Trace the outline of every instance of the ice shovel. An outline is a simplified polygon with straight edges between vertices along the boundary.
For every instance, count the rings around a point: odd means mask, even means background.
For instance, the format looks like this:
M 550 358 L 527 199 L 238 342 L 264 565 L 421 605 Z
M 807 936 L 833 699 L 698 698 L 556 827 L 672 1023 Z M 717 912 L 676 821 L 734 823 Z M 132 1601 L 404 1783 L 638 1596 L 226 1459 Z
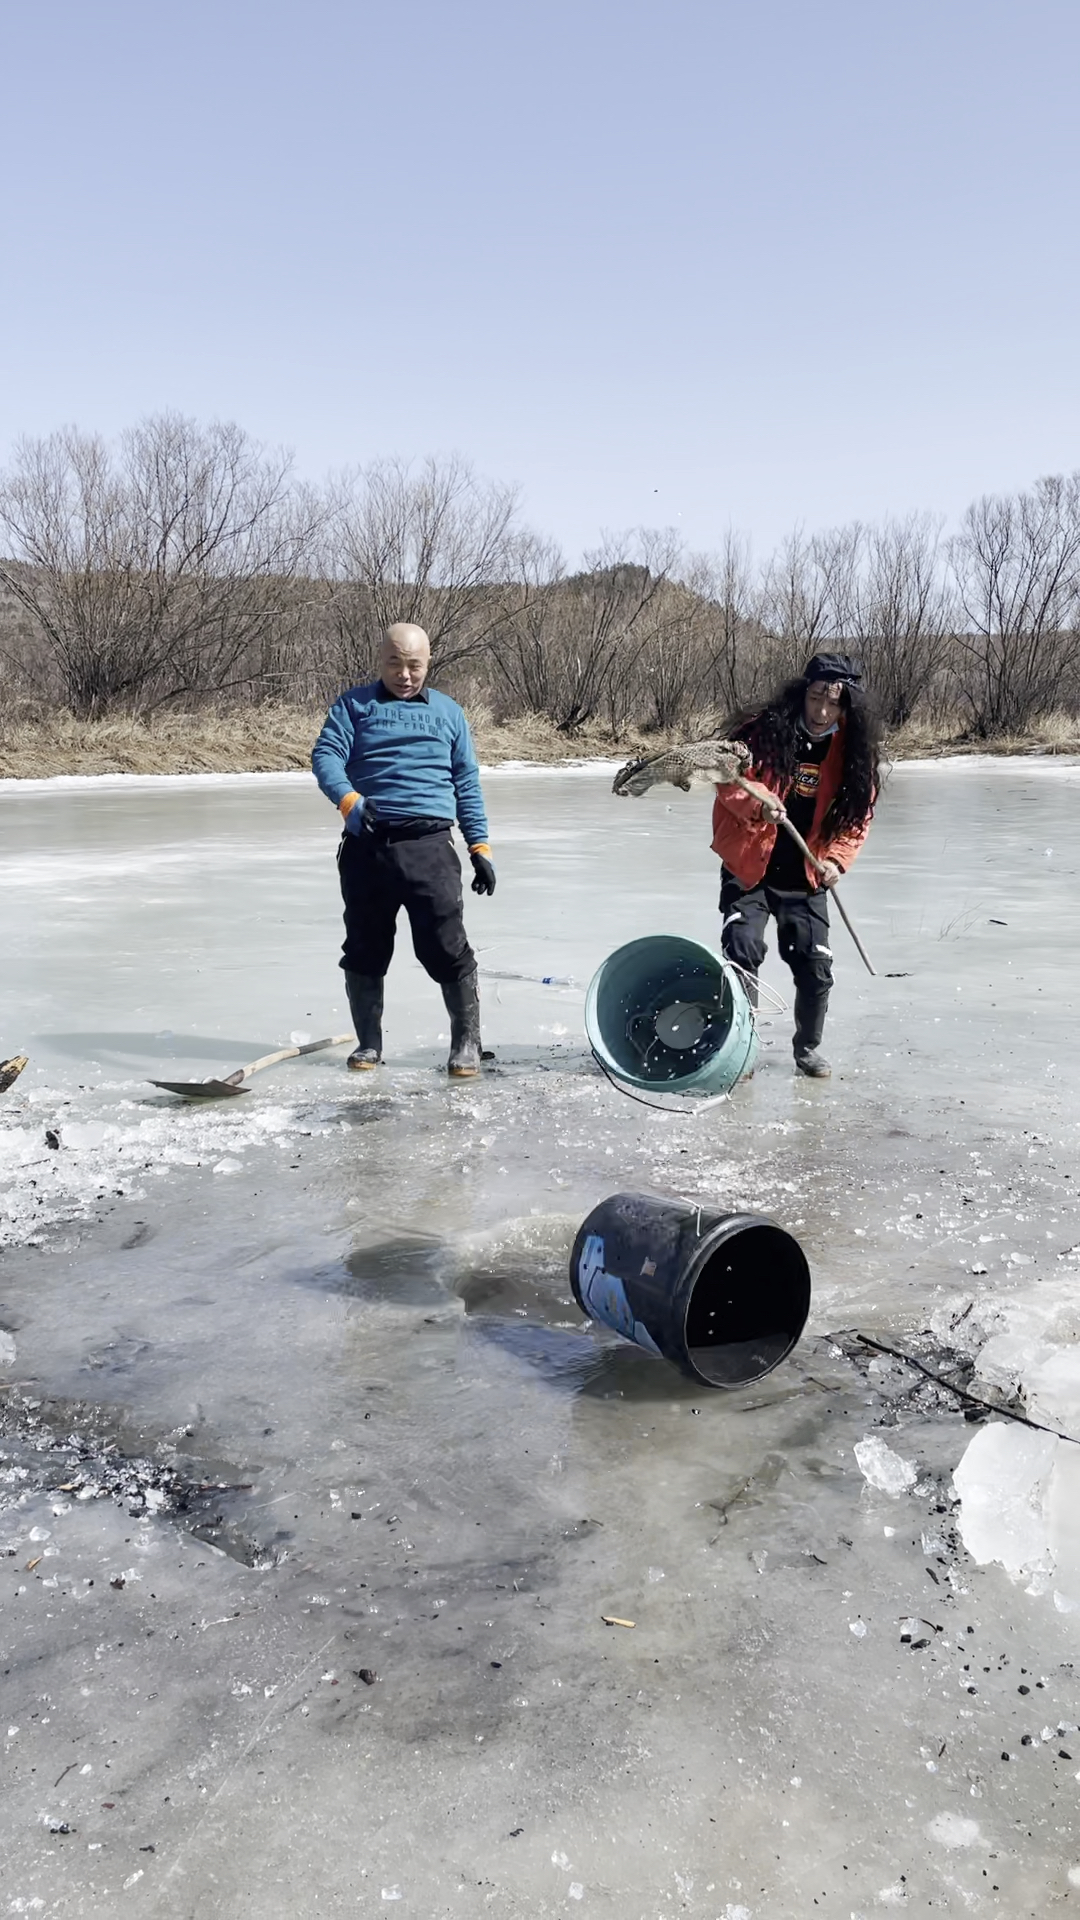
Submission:
M 161 1089 L 194 1099 L 211 1099 L 236 1095 L 249 1091 L 242 1083 L 256 1072 L 286 1060 L 352 1042 L 356 1037 L 352 1033 L 326 1038 L 288 1047 L 268 1054 L 238 1068 L 224 1078 L 215 1078 L 199 1081 L 173 1081 L 153 1080 L 149 1083 Z

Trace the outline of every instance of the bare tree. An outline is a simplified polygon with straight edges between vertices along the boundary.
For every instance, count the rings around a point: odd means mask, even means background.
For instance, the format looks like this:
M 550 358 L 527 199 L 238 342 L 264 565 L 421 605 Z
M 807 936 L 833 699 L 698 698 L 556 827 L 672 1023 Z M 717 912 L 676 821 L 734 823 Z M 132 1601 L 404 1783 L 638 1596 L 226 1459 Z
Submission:
M 762 650 L 760 595 L 754 579 L 749 540 L 729 528 L 718 556 L 698 556 L 688 578 L 709 604 L 707 630 L 710 690 L 718 708 L 732 714 L 749 702 L 758 672 L 758 660 Z
M 315 500 L 290 489 L 290 463 L 284 455 L 267 456 L 238 426 L 226 423 L 203 428 L 174 414 L 149 419 L 123 435 L 116 454 L 100 438 L 71 429 L 18 444 L 13 468 L 0 478 L 0 521 L 14 546 L 14 560 L 0 562 L 0 579 L 33 617 L 56 664 L 66 700 L 76 715 L 90 717 L 121 701 L 139 709 L 171 697 L 220 691 L 237 671 L 253 641 L 282 610 L 283 586 L 296 570 L 318 513 Z
M 567 580 L 553 597 L 550 639 L 555 665 L 552 681 L 554 700 L 547 712 L 562 732 L 573 732 L 603 712 L 613 726 L 622 710 L 649 633 L 649 619 L 658 613 L 657 604 L 679 555 L 678 538 L 670 531 L 641 530 L 635 535 L 606 539 L 602 547 L 586 557 L 586 570 Z
M 0 729 L 17 701 L 55 700 L 58 689 L 51 661 L 42 649 L 39 629 L 23 603 L 0 576 Z
M 763 636 L 763 654 L 767 654 L 770 678 L 797 675 L 807 657 L 833 637 L 836 629 L 836 574 L 839 558 L 830 569 L 826 549 L 830 536 L 818 536 L 808 541 L 801 530 L 794 531 L 766 565 L 762 581 L 760 607 Z M 765 635 L 772 641 L 767 647 Z
M 712 726 L 716 710 L 756 703 L 769 681 L 799 672 L 811 652 L 836 645 L 857 653 L 892 725 L 962 696 L 980 733 L 1023 728 L 1050 708 L 1080 704 L 1080 475 L 1043 479 L 1027 494 L 976 501 L 950 543 L 928 516 L 791 535 L 758 575 L 745 540 L 730 532 L 717 555 L 684 556 L 675 533 L 646 530 L 604 542 L 570 578 L 557 548 L 521 527 L 514 489 L 481 480 L 463 460 L 379 461 L 323 491 L 297 483 L 286 455 L 269 453 L 233 424 L 201 425 L 169 413 L 143 421 L 112 445 L 75 429 L 21 442 L 0 482 L 0 673 L 5 701 L 60 698 L 84 718 L 119 704 L 143 713 L 168 700 L 245 699 L 271 693 L 313 700 L 370 671 L 380 631 L 396 619 L 415 620 L 430 632 L 436 669 L 462 673 L 503 711 L 539 713 L 568 733 L 599 719 L 612 730 Z
M 429 458 L 416 473 L 402 460 L 385 460 L 344 478 L 338 485 L 334 534 L 336 548 L 333 611 L 352 672 L 366 672 L 372 665 L 382 631 L 395 621 L 411 621 L 425 628 L 431 641 L 433 665 L 444 670 L 478 652 L 499 625 L 504 605 L 498 592 L 513 575 L 520 540 L 516 489 L 480 480 L 464 460 L 454 457 L 442 462 Z
M 541 715 L 550 713 L 557 699 L 556 684 L 560 668 L 551 639 L 557 624 L 555 605 L 565 577 L 564 561 L 557 545 L 526 534 L 515 543 L 510 581 L 500 603 L 500 616 L 484 654 L 486 666 L 503 699 L 509 699 L 515 711 Z
M 1021 729 L 1034 717 L 1060 706 L 1065 691 L 1075 696 L 1080 606 L 1080 473 L 1041 479 L 1032 491 L 1012 497 L 983 497 L 966 511 L 961 531 L 950 544 L 950 554 L 965 621 L 956 636 L 956 646 L 969 665 L 964 690 L 979 734 Z
M 633 720 L 658 731 L 683 721 L 709 694 L 711 608 L 702 591 L 711 578 L 708 562 L 697 557 L 676 573 L 680 551 L 674 535 L 646 533 L 610 541 L 592 559 L 590 569 L 567 580 L 558 550 L 534 539 L 522 545 L 514 600 L 507 596 L 505 619 L 486 652 L 487 663 L 502 694 L 530 712 L 545 714 L 568 732 L 601 715 L 614 736 Z
M 929 516 L 912 516 L 863 530 L 863 559 L 847 629 L 888 725 L 898 726 L 910 719 L 944 671 L 952 614 L 949 593 L 943 574 L 940 523 Z
M 611 709 L 608 720 L 614 734 L 633 717 L 638 717 L 646 732 L 662 732 L 687 723 L 704 702 L 703 691 L 707 683 L 707 656 L 704 644 L 706 602 L 680 582 L 669 582 L 644 617 L 642 646 L 633 675 L 623 684 L 621 707 Z
M 694 555 L 679 563 L 676 576 L 666 582 L 644 618 L 644 640 L 638 667 L 635 709 L 646 731 L 665 731 L 676 727 L 713 728 L 719 707 L 733 705 L 727 690 L 737 680 L 748 630 L 734 601 L 740 588 L 733 578 L 731 545 L 719 562 L 712 555 Z

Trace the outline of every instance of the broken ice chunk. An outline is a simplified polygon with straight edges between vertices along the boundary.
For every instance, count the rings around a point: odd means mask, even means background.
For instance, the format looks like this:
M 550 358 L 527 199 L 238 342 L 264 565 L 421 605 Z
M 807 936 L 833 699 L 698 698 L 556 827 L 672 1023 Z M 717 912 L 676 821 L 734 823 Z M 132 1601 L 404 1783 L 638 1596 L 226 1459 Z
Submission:
M 876 1490 L 895 1498 L 907 1491 L 916 1483 L 917 1469 L 914 1463 L 905 1459 L 888 1446 L 879 1435 L 873 1434 L 855 1444 L 854 1452 L 857 1463 L 868 1484 Z
M 63 1142 L 66 1147 L 77 1150 L 93 1150 L 105 1144 L 111 1130 L 102 1122 L 92 1120 L 85 1122 L 66 1121 L 63 1130 Z
M 996 1421 L 983 1428 L 970 1443 L 952 1478 L 961 1501 L 960 1532 L 967 1550 L 979 1564 L 998 1560 L 1013 1576 L 1047 1569 L 1053 1566 L 1046 1511 L 1046 1486 L 1051 1476 L 1060 1442 L 1054 1435 Z

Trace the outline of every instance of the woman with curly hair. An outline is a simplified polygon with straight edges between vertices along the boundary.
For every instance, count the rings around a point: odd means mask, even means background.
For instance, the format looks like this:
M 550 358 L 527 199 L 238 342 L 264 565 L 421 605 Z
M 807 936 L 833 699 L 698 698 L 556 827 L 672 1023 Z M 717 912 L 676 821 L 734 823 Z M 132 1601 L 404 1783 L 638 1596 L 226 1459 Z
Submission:
M 770 915 L 776 920 L 779 951 L 795 981 L 795 1070 L 822 1079 L 832 1072 L 820 1049 L 832 980 L 827 893 L 851 864 L 866 837 L 879 790 L 880 723 L 862 690 L 860 668 L 845 654 L 815 654 L 801 677 L 782 686 L 762 710 L 733 727 L 729 736 L 747 743 L 753 759 L 745 774 L 754 784 L 753 794 L 733 785 L 717 785 L 713 814 L 713 848 L 724 863 L 720 899 L 723 953 L 745 973 L 752 1001 L 757 1002 L 757 973 L 766 953 L 765 933 Z M 786 817 L 796 826 L 825 870 L 816 873 L 779 823 Z

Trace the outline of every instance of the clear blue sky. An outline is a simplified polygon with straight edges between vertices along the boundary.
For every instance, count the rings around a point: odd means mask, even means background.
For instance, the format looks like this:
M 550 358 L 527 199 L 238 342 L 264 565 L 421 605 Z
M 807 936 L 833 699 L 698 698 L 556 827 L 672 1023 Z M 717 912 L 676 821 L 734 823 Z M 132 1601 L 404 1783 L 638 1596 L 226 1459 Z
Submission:
M 46 0 L 7 3 L 0 14 L 4 64 L 0 460 L 16 437 L 72 422 L 109 433 L 157 409 L 236 419 L 262 439 L 290 445 L 308 476 L 386 453 L 464 452 L 482 472 L 520 483 L 527 517 L 576 556 L 605 529 L 676 524 L 691 547 L 715 547 L 729 524 L 749 532 L 759 553 L 797 521 L 808 529 L 920 507 L 956 517 L 970 497 L 1080 466 L 1078 0 L 397 0 Z

